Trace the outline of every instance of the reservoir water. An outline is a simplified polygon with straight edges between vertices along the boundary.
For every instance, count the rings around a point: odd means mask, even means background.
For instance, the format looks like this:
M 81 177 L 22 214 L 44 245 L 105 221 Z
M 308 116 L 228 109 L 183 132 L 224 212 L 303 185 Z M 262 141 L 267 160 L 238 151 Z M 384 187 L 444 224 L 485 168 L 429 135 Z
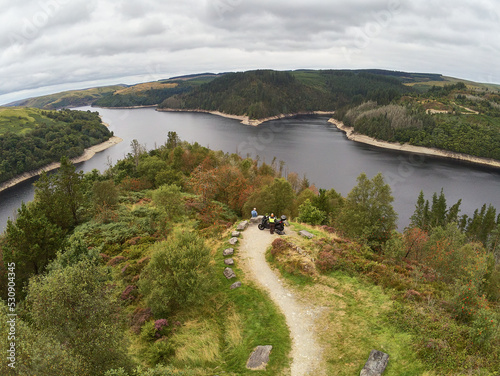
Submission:
M 345 196 L 356 183 L 356 177 L 364 171 L 370 178 L 379 172 L 383 173 L 386 180 L 391 186 L 395 200 L 393 204 L 399 215 L 399 230 L 407 226 L 420 190 L 424 191 L 426 198 L 430 200 L 434 192 L 444 191 L 449 206 L 462 198 L 461 213 L 470 215 L 484 204 L 491 204 L 500 211 L 500 170 L 446 159 L 427 157 L 385 150 L 347 140 L 343 133 L 327 122 L 328 117 L 301 117 L 264 123 L 257 127 L 242 125 L 239 121 L 208 114 L 159 112 L 152 108 L 132 109 L 103 109 L 83 107 L 79 110 L 98 111 L 111 130 L 125 141 L 98 154 L 88 161 L 77 166 L 86 172 L 96 169 L 104 171 L 110 163 L 114 163 L 131 151 L 130 144 L 134 138 L 149 149 L 165 143 L 169 131 L 175 131 L 182 140 L 198 143 L 211 149 L 253 157 L 259 156 L 260 160 L 269 163 L 274 159 L 285 162 L 284 172 L 296 172 L 301 176 L 305 176 L 319 188 L 333 188 Z M 0 231 L 4 231 L 8 217 L 12 217 L 22 202 L 33 200 L 34 190 L 32 184 L 35 178 L 0 193 Z

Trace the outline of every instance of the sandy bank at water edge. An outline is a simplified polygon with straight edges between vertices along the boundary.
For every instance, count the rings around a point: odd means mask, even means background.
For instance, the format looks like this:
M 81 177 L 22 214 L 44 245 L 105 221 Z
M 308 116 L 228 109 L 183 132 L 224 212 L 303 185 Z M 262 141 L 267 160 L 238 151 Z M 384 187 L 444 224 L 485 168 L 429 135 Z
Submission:
M 248 116 L 227 114 L 219 111 L 212 111 L 197 109 L 198 110 L 186 109 L 176 109 L 164 108 L 162 109 L 157 109 L 157 111 L 164 112 L 185 112 L 206 113 L 232 119 L 239 120 L 243 124 L 247 125 L 256 126 L 269 121 L 290 118 L 301 115 L 330 115 L 334 113 L 334 111 L 321 111 L 303 112 L 287 114 L 282 114 L 275 116 L 265 118 L 255 119 L 250 119 Z
M 27 172 L 5 182 L 0 184 L 0 192 L 14 186 L 35 176 L 39 175 L 43 172 L 51 171 L 60 167 L 60 162 L 54 162 L 41 168 L 36 170 Z M 80 163 L 91 159 L 95 154 L 104 150 L 123 141 L 120 137 L 113 136 L 108 140 L 102 143 L 93 146 L 84 150 L 84 153 L 78 157 L 71 159 L 74 164 Z
M 432 156 L 448 158 L 494 167 L 500 168 L 500 161 L 488 158 L 477 157 L 466 154 L 443 150 L 439 149 L 416 146 L 408 144 L 403 144 L 377 140 L 368 136 L 360 134 L 354 132 L 354 128 L 345 126 L 343 122 L 337 120 L 332 118 L 328 121 L 339 129 L 346 133 L 347 139 L 354 141 L 382 148 Z

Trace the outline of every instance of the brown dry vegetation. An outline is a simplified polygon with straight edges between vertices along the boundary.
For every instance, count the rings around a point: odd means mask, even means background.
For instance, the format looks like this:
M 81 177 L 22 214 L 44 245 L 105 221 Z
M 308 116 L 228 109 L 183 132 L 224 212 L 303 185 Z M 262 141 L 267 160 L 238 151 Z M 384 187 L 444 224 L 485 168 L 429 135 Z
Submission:
M 132 94 L 149 90 L 152 90 L 167 89 L 176 87 L 180 84 L 176 83 L 166 83 L 154 82 L 150 82 L 148 83 L 144 83 L 136 85 L 115 91 L 112 95 L 116 95 L 121 94 L 121 95 L 128 94 Z

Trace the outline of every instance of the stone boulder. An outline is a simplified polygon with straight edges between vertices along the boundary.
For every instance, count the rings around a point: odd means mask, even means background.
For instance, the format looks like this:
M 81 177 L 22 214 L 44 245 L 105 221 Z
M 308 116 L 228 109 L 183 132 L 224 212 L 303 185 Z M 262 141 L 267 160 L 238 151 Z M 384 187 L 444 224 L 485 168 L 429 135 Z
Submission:
M 226 265 L 234 265 L 234 260 L 231 258 L 227 258 L 229 259 L 225 259 L 224 262 Z
M 309 232 L 305 230 L 302 230 L 298 232 L 298 234 L 304 237 L 306 237 L 310 239 L 311 239 L 315 236 Z
M 250 219 L 250 223 L 254 224 L 255 223 L 261 223 L 262 221 L 263 216 L 256 216 L 258 217 L 253 217 Z
M 238 238 L 234 237 L 232 237 L 229 241 L 230 244 L 233 245 L 237 244 L 238 242 Z
M 247 362 L 246 368 L 252 370 L 265 370 L 268 362 L 269 362 L 269 358 L 271 350 L 272 350 L 272 346 L 268 345 L 268 346 L 257 346 L 250 356 Z
M 236 277 L 236 275 L 232 269 L 228 267 L 226 268 L 225 268 L 223 273 L 224 275 L 227 279 L 231 279 Z
M 232 232 L 231 236 L 234 237 L 239 237 L 241 233 L 237 231 L 233 231 L 235 232 Z
M 248 221 L 243 221 L 239 223 L 236 230 L 239 231 L 243 231 L 248 227 L 249 223 Z
M 237 282 L 233 283 L 230 287 L 230 289 L 236 289 L 241 287 L 242 285 L 242 283 L 240 282 Z
M 389 355 L 380 351 L 376 350 L 372 350 L 366 363 L 364 367 L 360 372 L 360 376 L 381 376 L 385 369 L 387 365 L 389 359 Z
M 228 248 L 223 251 L 223 256 L 230 256 L 234 254 L 234 249 L 232 248 Z

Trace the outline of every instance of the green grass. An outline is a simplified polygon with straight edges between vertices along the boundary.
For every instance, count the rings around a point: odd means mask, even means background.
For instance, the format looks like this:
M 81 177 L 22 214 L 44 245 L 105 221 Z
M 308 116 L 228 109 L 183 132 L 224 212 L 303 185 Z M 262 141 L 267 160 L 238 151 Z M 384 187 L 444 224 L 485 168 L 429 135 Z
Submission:
M 37 124 L 43 124 L 47 125 L 52 124 L 56 121 L 41 115 L 41 110 L 33 108 L 13 107 L 0 107 L 0 135 L 10 132 L 16 134 L 23 135 L 29 132 L 35 128 Z
M 226 329 L 223 337 L 224 349 L 224 364 L 222 368 L 228 372 L 232 372 L 238 375 L 254 375 L 255 371 L 246 370 L 246 363 L 253 349 L 260 345 L 272 345 L 273 349 L 270 357 L 270 361 L 265 371 L 259 371 L 259 375 L 280 375 L 289 365 L 288 355 L 291 348 L 291 342 L 285 318 L 270 298 L 267 293 L 258 288 L 251 282 L 242 278 L 244 272 L 237 265 L 231 266 L 237 275 L 237 279 L 228 280 L 222 275 L 222 271 L 225 267 L 223 260 L 222 251 L 230 246 L 223 245 L 218 251 L 215 258 L 218 266 L 220 265 L 221 292 L 227 297 L 225 313 L 221 319 L 221 324 Z M 242 287 L 231 291 L 228 287 L 237 280 L 242 281 Z M 238 246 L 231 246 L 235 251 L 235 256 L 238 254 Z M 235 263 L 238 257 L 234 257 Z M 239 334 L 236 332 L 239 327 Z
M 298 81 L 309 86 L 321 89 L 327 91 L 326 83 L 324 78 L 319 71 L 293 71 L 292 74 Z
M 418 360 L 412 347 L 412 336 L 400 330 L 389 321 L 387 314 L 392 308 L 392 302 L 389 296 L 379 287 L 348 276 L 340 272 L 334 272 L 324 279 L 324 284 L 336 292 L 330 296 L 332 309 L 329 315 L 331 324 L 335 329 L 323 333 L 323 340 L 327 345 L 325 351 L 328 374 L 345 375 L 359 374 L 371 350 L 375 349 L 389 354 L 390 359 L 384 375 L 389 376 L 433 375 L 425 371 L 426 367 Z

